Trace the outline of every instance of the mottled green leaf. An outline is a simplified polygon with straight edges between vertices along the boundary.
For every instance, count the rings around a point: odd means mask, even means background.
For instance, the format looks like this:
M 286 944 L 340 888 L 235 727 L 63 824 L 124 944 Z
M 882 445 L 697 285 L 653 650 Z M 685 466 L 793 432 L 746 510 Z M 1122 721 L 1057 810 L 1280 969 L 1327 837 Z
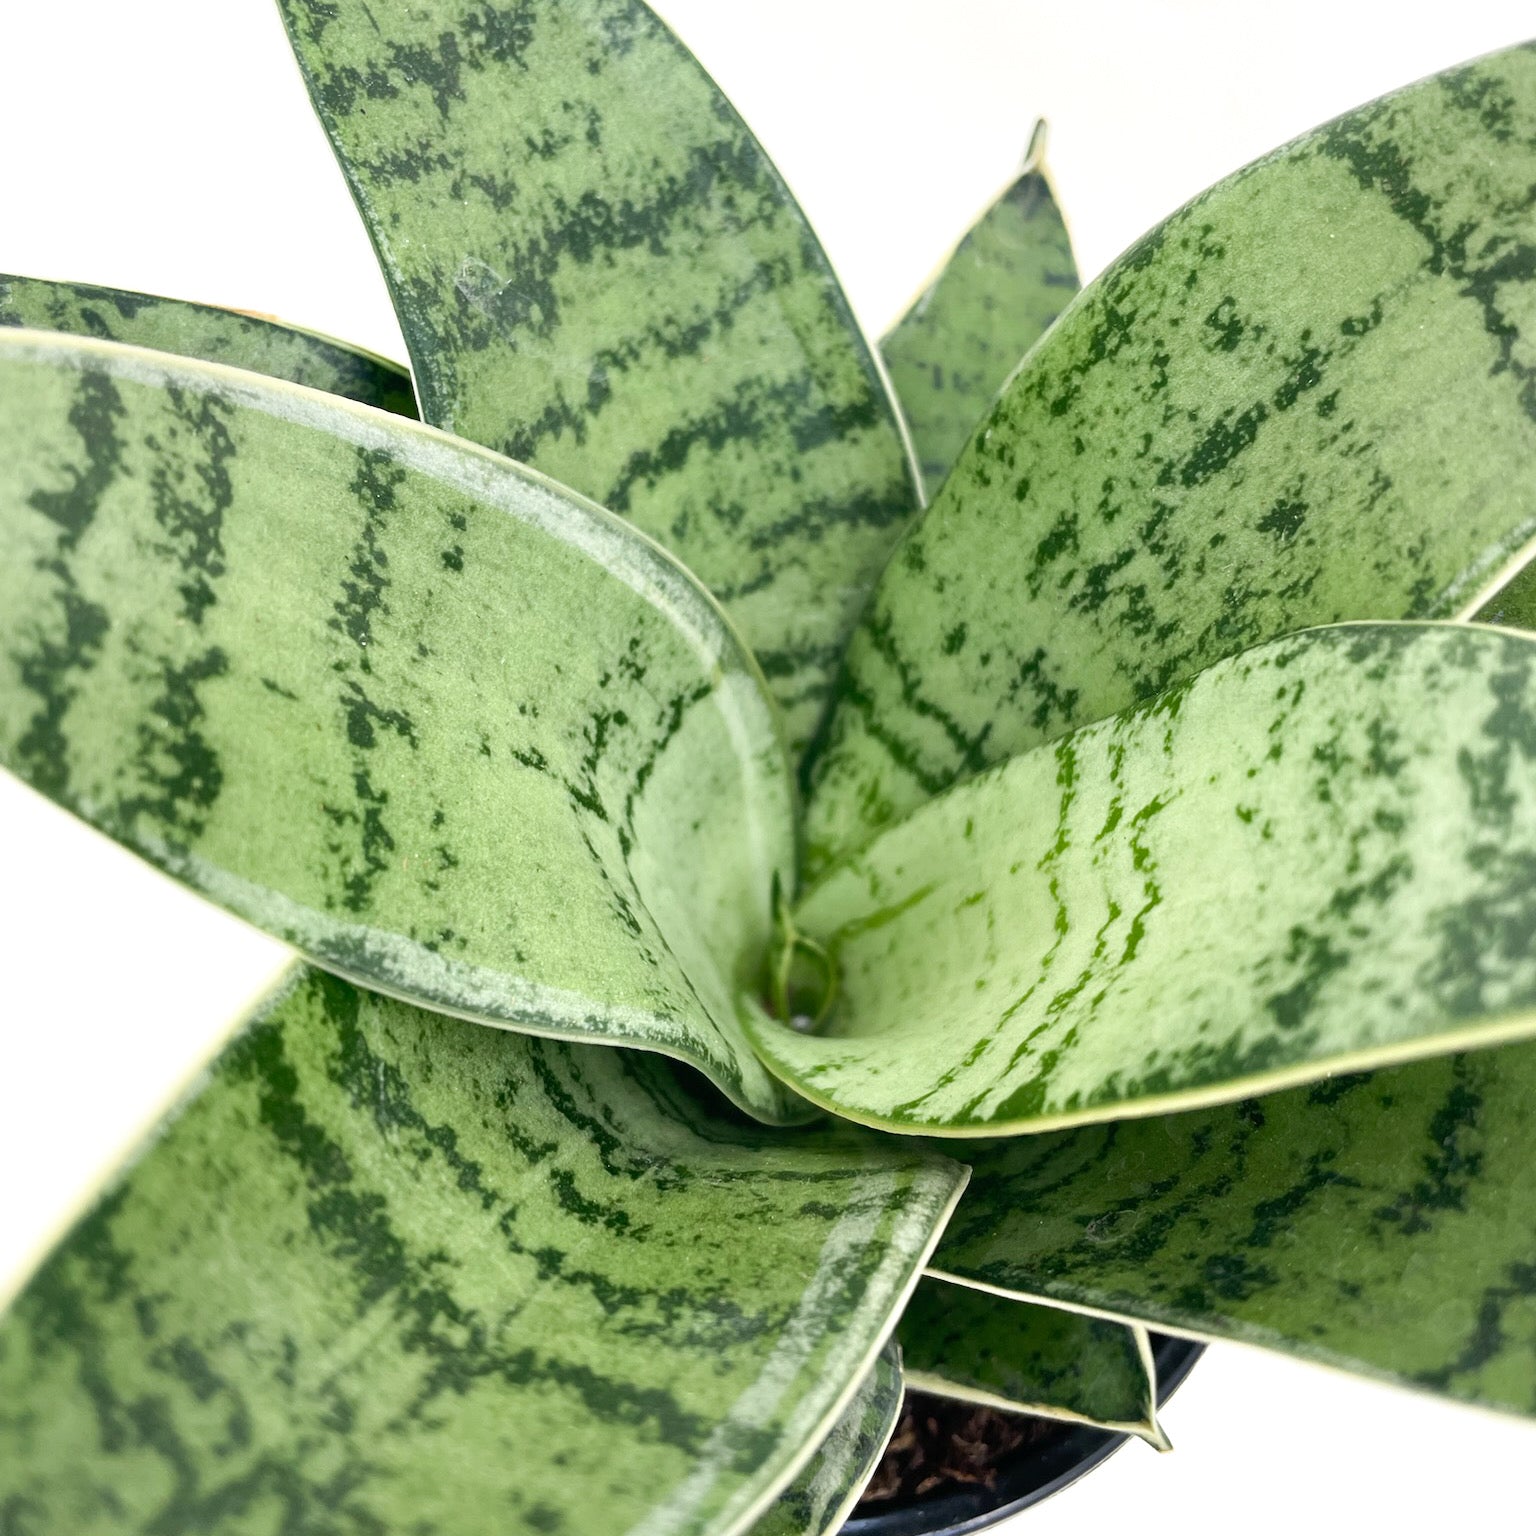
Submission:
M 549 1035 L 624 1041 L 694 1061 L 761 1116 L 799 1114 L 741 1041 L 731 995 L 766 943 L 772 882 L 792 868 L 790 779 L 771 706 L 749 656 L 705 593 L 652 543 L 567 491 L 482 450 L 375 411 L 249 374 L 112 344 L 0 329 L 0 763 L 145 857 L 338 972 L 453 1013 Z
M 121 342 L 246 369 L 339 395 L 411 418 L 418 415 L 409 375 L 398 365 L 343 342 L 248 313 L 87 284 L 57 282 L 0 274 L 0 326 L 21 326 Z
M 749 1028 L 769 1063 L 807 1097 L 867 1124 L 964 1136 L 1037 1129 L 1218 1102 L 1347 1070 L 1536 1033 L 1536 638 L 1479 626 L 1398 623 L 1347 625 L 1302 632 L 1216 664 L 1182 687 L 956 786 L 888 830 L 809 893 L 793 918 L 801 933 L 824 946 L 841 977 L 839 999 L 819 1033 L 803 1034 L 752 1009 Z
M 1467 615 L 1536 531 L 1536 362 L 1536 51 L 1525 47 L 1445 73 L 1338 120 L 1219 184 L 1154 231 L 1091 285 L 1043 341 L 964 454 L 930 512 L 896 553 L 851 644 L 848 675 L 814 776 L 809 837 L 817 859 L 862 846 L 874 829 L 958 778 L 1169 687 L 1222 655 L 1306 626 L 1350 619 L 1434 618 Z
M 811 230 L 761 148 L 694 59 L 639 0 L 529 0 L 494 8 L 473 0 L 280 0 L 295 49 L 390 283 L 428 421 L 533 465 L 632 521 L 675 552 L 727 605 L 762 663 L 798 744 L 814 726 L 852 624 L 895 539 L 918 505 L 909 454 L 883 381 Z
M 917 1390 L 1056 1419 L 1088 1423 L 1141 1436 L 1162 1450 L 1169 1446 L 1156 1417 L 1156 1381 L 1149 1341 L 1142 1327 L 1002 1297 L 933 1279 L 923 1280 L 905 1310 L 898 1330 L 906 1379 Z
M 878 1464 L 900 1415 L 904 1391 L 900 1351 L 892 1342 L 880 1354 L 858 1391 L 810 1461 L 752 1529 L 752 1536 L 832 1536 L 851 1512 Z
M 1536 1415 L 1536 1045 L 1520 1044 L 1350 1075 L 1216 1109 L 967 1146 L 974 1179 L 933 1263 L 935 1269 L 970 1283 L 1081 1305 L 1202 1337 L 1235 1339 L 1499 1409 Z
M 815 1138 L 777 1135 L 705 1112 L 658 1057 L 533 1039 L 430 1015 L 304 970 L 232 1042 L 188 1100 L 33 1278 L 0 1328 L 0 1505 L 12 1530 L 61 1532 L 380 1533 L 734 1532 L 750 1524 L 857 1390 L 965 1175 L 913 1146 L 830 1150 Z
M 1475 615 L 1475 621 L 1536 632 L 1536 564 L 1526 564 L 1519 569 L 1498 592 L 1487 599 Z
M 939 273 L 879 346 L 908 424 L 929 495 L 935 493 L 1009 376 L 1077 291 L 1079 282 L 1068 235 L 1043 169 L 1044 123 L 1039 123 L 1020 174 L 970 230 Z

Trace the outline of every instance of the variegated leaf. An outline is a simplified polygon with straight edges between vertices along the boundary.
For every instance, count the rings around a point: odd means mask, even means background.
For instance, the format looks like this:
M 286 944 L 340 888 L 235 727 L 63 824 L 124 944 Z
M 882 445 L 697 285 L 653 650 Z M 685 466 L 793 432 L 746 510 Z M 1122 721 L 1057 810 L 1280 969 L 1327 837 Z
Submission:
M 752 1036 L 770 1064 L 804 1095 L 853 1119 L 898 1130 L 969 1136 L 1035 1130 L 1235 1099 L 1329 1074 L 1536 1033 L 1536 638 L 1473 625 L 1359 624 L 1306 631 L 1216 664 L 1182 687 L 956 786 L 891 828 L 807 895 L 793 927 L 828 953 L 842 985 L 822 1029 L 803 1034 L 746 1003 Z
M 900 1351 L 892 1342 L 881 1352 L 857 1393 L 813 1457 L 753 1527 L 751 1536 L 834 1536 L 850 1513 L 878 1464 L 900 1415 L 904 1391 Z
M 414 364 L 425 419 L 535 466 L 624 516 L 671 549 L 726 603 L 764 666 L 797 743 L 811 730 L 867 591 L 918 502 L 909 454 L 883 382 L 813 234 L 763 151 L 695 60 L 639 0 L 531 0 L 508 9 L 469 0 L 281 0 L 295 50 L 384 267 Z
M 809 838 L 816 861 L 862 846 L 876 828 L 956 779 L 1167 688 L 1217 658 L 1304 626 L 1350 619 L 1436 618 L 1469 614 L 1536 532 L 1536 373 L 1529 359 L 1536 283 L 1536 50 L 1523 47 L 1435 77 L 1341 118 L 1219 184 L 1155 230 L 1095 282 L 1042 343 L 966 451 L 931 511 L 896 553 L 851 644 L 848 675 L 813 776 Z
M 1235 1339 L 1513 1413 L 1536 1412 L 1536 1044 L 1525 1043 L 1350 1075 L 1214 1109 L 967 1146 L 975 1176 L 932 1264 L 939 1271 L 972 1284 L 1084 1306 L 1200 1337 Z
M 336 394 L 414 419 L 417 413 L 410 377 L 400 366 L 343 342 L 247 313 L 88 284 L 57 282 L 0 274 L 0 326 L 20 326 L 120 342 L 238 367 Z
M 1488 598 L 1475 615 L 1476 621 L 1524 630 L 1536 630 L 1536 562 L 1521 567 L 1500 590 Z
M 740 1039 L 731 993 L 766 944 L 771 886 L 793 867 L 792 791 L 773 711 L 750 657 L 703 590 L 649 541 L 571 493 L 486 452 L 378 412 L 256 376 L 113 344 L 1 329 L 0 336 L 0 761 L 43 792 L 209 896 L 342 973 L 450 1012 L 546 1035 L 628 1042 L 691 1060 L 762 1117 L 801 1115 Z
M 1044 123 L 1038 123 L 1021 173 L 974 225 L 935 278 L 879 346 L 909 427 L 928 494 L 934 495 L 995 398 L 1020 361 L 1078 290 L 1079 282 L 1067 231 L 1043 169 Z
M 899 1330 L 906 1380 L 916 1390 L 1055 1419 L 1088 1423 L 1138 1435 L 1162 1450 L 1170 1447 L 1157 1421 L 1156 1384 L 1149 1341 L 1143 1328 L 1004 1297 L 934 1279 L 923 1280 L 905 1310 Z
M 722 1536 L 749 1526 L 856 1392 L 965 1175 L 913 1146 L 838 1150 L 711 1116 L 685 1094 L 670 1066 L 649 1055 L 530 1039 L 429 1014 L 304 970 L 231 1043 L 187 1101 L 33 1278 L 0 1328 L 0 1507 L 14 1530 L 90 1533 L 301 1530 L 361 1536 L 384 1531 L 706 1533 Z

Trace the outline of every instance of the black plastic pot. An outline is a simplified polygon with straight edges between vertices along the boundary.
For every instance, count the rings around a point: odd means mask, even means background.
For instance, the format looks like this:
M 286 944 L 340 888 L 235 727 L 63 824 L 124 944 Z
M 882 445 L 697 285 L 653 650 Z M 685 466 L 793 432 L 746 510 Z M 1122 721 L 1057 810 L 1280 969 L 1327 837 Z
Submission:
M 1055 1433 L 1023 1447 L 1002 1466 L 994 1488 L 969 1488 L 912 1502 L 893 1502 L 874 1513 L 849 1519 L 839 1536 L 965 1536 L 991 1526 L 1065 1488 L 1103 1462 L 1130 1437 L 1126 1435 L 1063 1422 Z M 1197 1342 L 1155 1334 L 1151 1336 L 1157 1375 L 1159 1403 L 1163 1403 L 1183 1381 L 1205 1347 Z

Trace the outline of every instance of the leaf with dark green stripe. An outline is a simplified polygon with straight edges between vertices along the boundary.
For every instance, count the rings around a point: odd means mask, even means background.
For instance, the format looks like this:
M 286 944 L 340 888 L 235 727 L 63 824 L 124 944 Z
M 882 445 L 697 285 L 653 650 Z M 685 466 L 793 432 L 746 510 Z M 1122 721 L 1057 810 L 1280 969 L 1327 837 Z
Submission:
M 918 505 L 908 453 L 883 381 L 814 236 L 765 153 L 694 59 L 639 0 L 528 0 L 508 9 L 469 0 L 281 0 L 294 47 L 390 283 L 428 421 L 535 466 L 627 518 L 674 551 L 727 605 L 763 664 L 798 744 L 814 725 L 849 631 L 895 539 Z
M 1044 123 L 1038 123 L 1021 173 L 974 225 L 936 277 L 879 346 L 908 424 L 929 495 L 935 493 L 1015 367 L 1078 291 L 1079 282 L 1068 234 L 1043 169 Z
M 1306 631 L 1214 665 L 1182 688 L 1021 756 L 930 801 L 812 889 L 794 915 L 793 929 L 826 952 L 841 981 L 835 1007 L 820 1032 L 800 1033 L 748 1003 L 751 1035 L 768 1062 L 804 1095 L 853 1119 L 898 1130 L 969 1136 L 1033 1130 L 1229 1100 L 1341 1071 L 1536 1034 L 1536 637 L 1462 625 L 1359 624 Z
M 858 1389 L 964 1178 L 964 1170 L 910 1147 L 843 1149 L 714 1117 L 685 1095 L 673 1070 L 654 1056 L 539 1040 L 433 1016 L 304 970 L 233 1041 L 189 1099 L 31 1280 L 0 1329 L 0 1508 L 29 1532 L 307 1531 L 367 1536 L 383 1531 L 729 1533 L 749 1526 Z
M 1526 564 L 1519 569 L 1500 590 L 1487 599 L 1474 617 L 1479 622 L 1526 630 L 1536 630 L 1536 564 Z
M 1536 532 L 1536 365 L 1530 361 L 1536 279 L 1536 50 L 1523 47 L 1433 78 L 1337 120 L 1219 184 L 1162 225 L 1095 281 L 1035 352 L 964 454 L 929 513 L 896 553 L 851 644 L 848 674 L 814 776 L 809 838 L 821 861 L 861 846 L 876 829 L 952 781 L 1171 686 L 1217 658 L 1308 625 L 1347 620 L 1462 616 Z
M 900 1353 L 892 1342 L 881 1353 L 851 1402 L 798 1476 L 752 1528 L 752 1536 L 832 1536 L 850 1514 L 878 1464 L 900 1415 L 904 1392 Z
M 247 369 L 341 396 L 412 418 L 418 415 L 409 375 L 398 365 L 340 341 L 251 314 L 95 285 L 57 282 L 0 274 L 0 326 L 19 326 L 119 342 Z
M 773 709 L 750 657 L 705 592 L 636 531 L 529 471 L 414 424 L 258 376 L 112 344 L 6 329 L 0 336 L 0 761 L 43 792 L 209 896 L 339 972 L 453 1013 L 548 1035 L 627 1042 L 693 1061 L 760 1116 L 803 1114 L 757 1063 L 734 1018 L 733 990 L 766 944 L 771 886 L 793 868 L 791 788 Z
M 1162 1450 L 1170 1447 L 1157 1421 L 1155 1372 L 1145 1328 L 1003 1297 L 933 1279 L 923 1280 L 908 1305 L 899 1328 L 906 1381 L 916 1390 L 1044 1417 L 1088 1423 L 1138 1435 Z
M 1091 1307 L 1197 1336 L 1238 1340 L 1506 1411 L 1536 1413 L 1536 1044 L 1519 1044 L 1350 1075 L 1225 1107 L 967 1147 L 974 1178 L 933 1262 L 935 1269 L 969 1282 Z

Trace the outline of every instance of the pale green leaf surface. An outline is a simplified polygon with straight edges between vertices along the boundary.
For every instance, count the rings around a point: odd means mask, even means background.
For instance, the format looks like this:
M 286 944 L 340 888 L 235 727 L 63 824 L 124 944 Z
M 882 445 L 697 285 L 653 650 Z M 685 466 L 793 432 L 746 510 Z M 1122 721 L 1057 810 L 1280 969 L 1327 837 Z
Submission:
M 964 454 L 929 513 L 897 550 L 851 643 L 848 669 L 813 776 L 807 824 L 818 867 L 952 781 L 1171 686 L 1219 657 L 1302 627 L 1344 620 L 1453 617 L 1476 610 L 1483 590 L 1536 532 L 1536 360 L 1536 51 L 1523 47 L 1438 76 L 1335 121 L 1217 185 L 1159 227 L 1088 287 L 1037 348 Z
M 425 419 L 544 471 L 630 520 L 671 549 L 726 603 L 763 665 L 798 744 L 815 724 L 850 629 L 895 539 L 918 506 L 910 455 L 882 378 L 813 234 L 763 150 L 691 55 L 638 0 L 531 0 L 514 8 L 488 8 L 477 0 L 282 0 L 282 9 L 315 103 L 378 251 L 412 356 Z
M 0 274 L 0 326 L 28 327 L 124 343 L 247 369 L 414 418 L 417 414 L 410 376 L 398 365 L 345 343 L 256 315 L 119 289 Z
M 901 1356 L 893 1341 L 882 1350 L 858 1391 L 810 1461 L 752 1528 L 752 1536 L 832 1536 L 852 1511 L 879 1462 L 899 1418 L 904 1395 Z
M 898 1330 L 906 1379 L 913 1389 L 1010 1410 L 1137 1434 L 1162 1450 L 1169 1445 L 1157 1422 L 1155 1373 L 1145 1329 L 925 1278 L 906 1307 Z
M 664 1051 L 699 1065 L 741 1102 L 769 1119 L 802 1114 L 758 1064 L 738 1032 L 732 997 L 767 942 L 771 884 L 793 865 L 792 791 L 773 709 L 749 657 L 703 589 L 637 532 L 533 473 L 410 422 L 256 376 L 112 344 L 0 329 L 0 764 L 131 848 L 334 970 L 453 1013 L 549 1035 L 610 1040 Z
M 911 1146 L 832 1150 L 821 1137 L 772 1132 L 704 1110 L 659 1057 L 535 1039 L 428 1014 L 304 969 L 237 1035 L 184 1105 L 32 1279 L 0 1327 L 0 1506 L 20 1531 L 98 1533 L 323 1531 L 338 1536 L 435 1530 L 462 1536 L 575 1532 L 723 1536 L 749 1526 L 856 1392 L 947 1214 L 965 1171 Z
M 929 496 L 935 494 L 994 399 L 1020 361 L 1078 290 L 1079 281 L 1067 231 L 1041 164 L 1044 125 L 1038 125 L 1027 166 L 972 227 L 935 278 L 879 346 L 908 425 Z
M 970 1283 L 1096 1309 L 1198 1337 L 1235 1339 L 1501 1410 L 1536 1415 L 1536 1045 L 1528 1042 L 1332 1079 L 1219 1108 L 966 1146 L 974 1177 L 933 1261 L 934 1269 Z
M 826 947 L 841 975 L 840 1001 L 818 1034 L 802 1034 L 743 1003 L 758 1048 L 797 1090 L 850 1118 L 894 1129 L 966 1136 L 1038 1129 L 1227 1100 L 1345 1070 L 1536 1033 L 1536 638 L 1462 624 L 1356 624 L 1306 631 L 1216 664 L 1179 689 L 1021 756 L 930 801 L 812 889 L 794 916 L 800 931 Z

